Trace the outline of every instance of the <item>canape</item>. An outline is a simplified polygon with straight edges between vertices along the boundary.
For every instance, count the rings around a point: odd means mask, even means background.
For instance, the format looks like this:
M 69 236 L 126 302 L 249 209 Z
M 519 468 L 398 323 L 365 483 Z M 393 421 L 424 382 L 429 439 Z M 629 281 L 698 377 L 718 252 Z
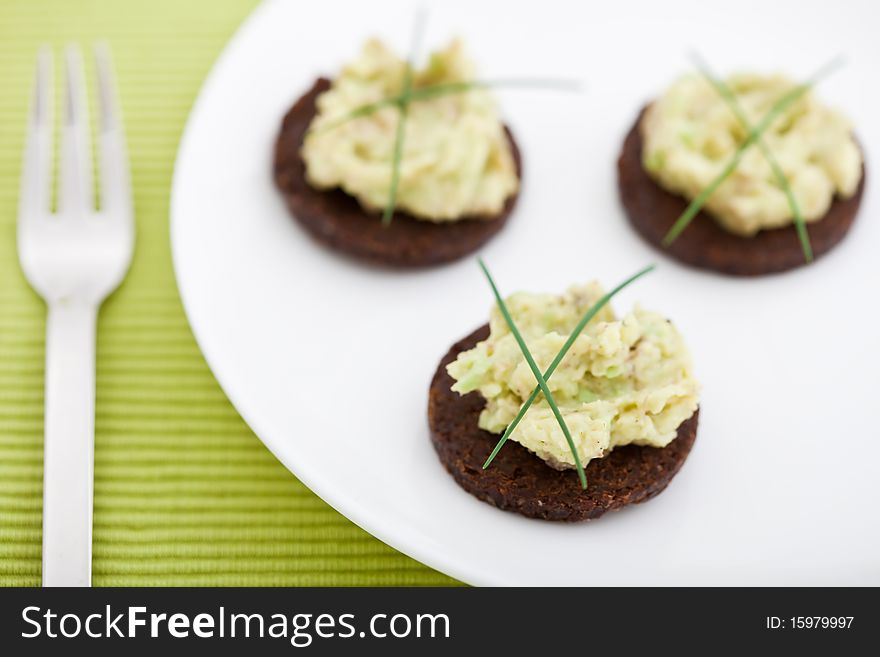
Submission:
M 799 85 L 780 75 L 739 74 L 722 81 L 703 71 L 678 78 L 660 97 L 643 109 L 626 137 L 618 165 L 620 197 L 631 224 L 643 238 L 685 264 L 733 275 L 761 275 L 792 269 L 828 252 L 843 239 L 856 217 L 865 184 L 863 154 L 844 115 L 822 103 L 811 93 L 809 84 Z
M 414 70 L 379 40 L 369 40 L 356 59 L 345 66 L 333 80 L 321 78 L 287 112 L 275 147 L 274 178 L 293 216 L 317 240 L 334 249 L 379 265 L 417 267 L 447 263 L 475 250 L 504 228 L 517 200 L 521 174 L 521 157 L 513 136 L 500 119 L 494 98 L 484 85 L 472 85 L 476 68 L 459 39 L 431 55 L 425 69 Z
M 575 286 L 562 295 L 517 293 L 493 307 L 489 322 L 454 344 L 440 362 L 430 387 L 428 415 L 432 441 L 440 460 L 459 485 L 478 498 L 497 507 L 539 519 L 567 521 L 593 520 L 606 512 L 648 500 L 663 491 L 682 466 L 695 441 L 698 421 L 698 388 L 687 347 L 675 326 L 662 315 L 637 307 L 622 318 L 615 317 L 598 283 Z M 539 368 L 552 400 L 542 393 L 530 361 Z M 499 441 L 503 433 L 509 438 L 508 444 Z

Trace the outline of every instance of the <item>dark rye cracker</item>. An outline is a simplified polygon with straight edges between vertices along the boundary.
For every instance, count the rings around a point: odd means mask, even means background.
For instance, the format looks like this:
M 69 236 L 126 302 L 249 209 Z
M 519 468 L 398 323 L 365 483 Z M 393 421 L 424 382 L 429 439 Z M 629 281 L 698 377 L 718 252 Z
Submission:
M 450 262 L 476 250 L 503 228 L 517 201 L 518 193 L 508 198 L 501 212 L 490 219 L 480 218 L 463 219 L 455 222 L 437 223 L 418 220 L 403 212 L 396 212 L 389 226 L 383 227 L 380 214 L 366 212 L 355 198 L 338 189 L 318 191 L 306 183 L 305 166 L 300 151 L 306 131 L 316 113 L 316 97 L 330 88 L 330 80 L 321 78 L 297 101 L 284 118 L 281 131 L 276 142 L 274 158 L 274 177 L 291 213 L 315 239 L 334 249 L 375 264 L 399 267 L 424 267 Z M 521 179 L 521 155 L 510 131 L 506 129 L 517 168 L 517 174 Z
M 753 237 L 742 237 L 726 231 L 706 212 L 701 211 L 670 246 L 664 247 L 661 242 L 674 223 L 687 207 L 690 201 L 665 190 L 651 178 L 642 165 L 642 138 L 639 126 L 643 110 L 626 138 L 618 163 L 618 183 L 621 200 L 632 225 L 646 241 L 685 264 L 737 276 L 756 276 L 789 270 L 806 264 L 796 229 L 793 225 L 783 228 L 763 230 Z M 862 177 L 856 193 L 848 199 L 836 198 L 824 218 L 807 224 L 814 257 L 818 258 L 832 249 L 845 235 L 855 220 L 864 190 L 865 174 L 863 166 Z
M 486 324 L 452 346 L 439 365 L 430 386 L 428 416 L 432 442 L 441 461 L 459 485 L 478 498 L 497 507 L 533 518 L 562 521 L 580 521 L 598 518 L 606 512 L 631 504 L 643 502 L 660 493 L 682 466 L 695 440 L 698 421 L 698 412 L 680 426 L 677 437 L 665 448 L 643 447 L 632 445 L 616 448 L 603 458 L 591 460 L 586 468 L 588 488 L 583 491 L 575 470 L 555 470 L 518 443 L 509 440 L 487 470 L 481 468 L 500 436 L 480 429 L 477 421 L 486 401 L 477 391 L 462 396 L 450 389 L 454 381 L 445 369 L 461 352 L 469 349 L 488 337 L 489 330 Z

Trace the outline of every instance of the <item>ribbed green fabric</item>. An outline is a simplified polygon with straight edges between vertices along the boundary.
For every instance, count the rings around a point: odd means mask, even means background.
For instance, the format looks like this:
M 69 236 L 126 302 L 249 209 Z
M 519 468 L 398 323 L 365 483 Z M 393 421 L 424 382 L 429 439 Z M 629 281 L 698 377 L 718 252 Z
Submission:
M 89 46 L 96 38 L 108 41 L 113 49 L 130 153 L 138 231 L 135 258 L 125 283 L 103 308 L 98 328 L 94 546 L 94 584 L 101 585 L 443 585 L 453 581 L 392 550 L 343 518 L 297 481 L 251 433 L 220 390 L 194 342 L 178 297 L 171 264 L 168 213 L 173 161 L 187 114 L 202 81 L 228 38 L 254 5 L 255 0 L 0 0 L 0 371 L 0 586 L 40 584 L 43 375 L 45 308 L 21 275 L 14 243 L 20 163 L 36 50 L 41 43 L 55 47 L 57 53 L 70 40 Z

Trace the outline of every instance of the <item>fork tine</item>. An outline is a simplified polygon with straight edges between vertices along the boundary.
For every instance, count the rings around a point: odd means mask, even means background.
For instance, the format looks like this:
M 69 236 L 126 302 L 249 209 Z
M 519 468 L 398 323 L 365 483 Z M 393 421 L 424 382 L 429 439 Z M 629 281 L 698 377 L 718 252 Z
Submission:
M 50 212 L 51 194 L 52 129 L 52 52 L 46 47 L 40 49 L 37 58 L 32 105 L 28 123 L 27 143 L 25 149 L 21 185 L 19 220 L 24 223 L 41 214 Z
M 59 207 L 61 211 L 90 211 L 94 209 L 88 119 L 82 57 L 79 48 L 71 43 L 66 49 L 65 60 L 64 102 L 65 111 L 62 132 L 61 167 L 59 186 Z
M 120 214 L 130 223 L 133 219 L 124 133 L 118 108 L 110 49 L 106 44 L 100 43 L 95 45 L 94 51 L 96 64 L 98 93 L 100 109 L 100 130 L 98 139 L 99 143 L 101 178 L 101 208 L 116 215 Z

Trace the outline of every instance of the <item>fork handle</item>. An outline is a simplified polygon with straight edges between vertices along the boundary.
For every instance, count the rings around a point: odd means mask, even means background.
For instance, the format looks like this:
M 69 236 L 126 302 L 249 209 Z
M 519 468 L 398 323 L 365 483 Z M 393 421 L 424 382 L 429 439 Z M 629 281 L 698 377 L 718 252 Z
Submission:
M 90 586 L 91 582 L 95 376 L 95 352 L 97 305 L 62 300 L 50 303 L 47 323 L 45 397 L 42 586 Z

